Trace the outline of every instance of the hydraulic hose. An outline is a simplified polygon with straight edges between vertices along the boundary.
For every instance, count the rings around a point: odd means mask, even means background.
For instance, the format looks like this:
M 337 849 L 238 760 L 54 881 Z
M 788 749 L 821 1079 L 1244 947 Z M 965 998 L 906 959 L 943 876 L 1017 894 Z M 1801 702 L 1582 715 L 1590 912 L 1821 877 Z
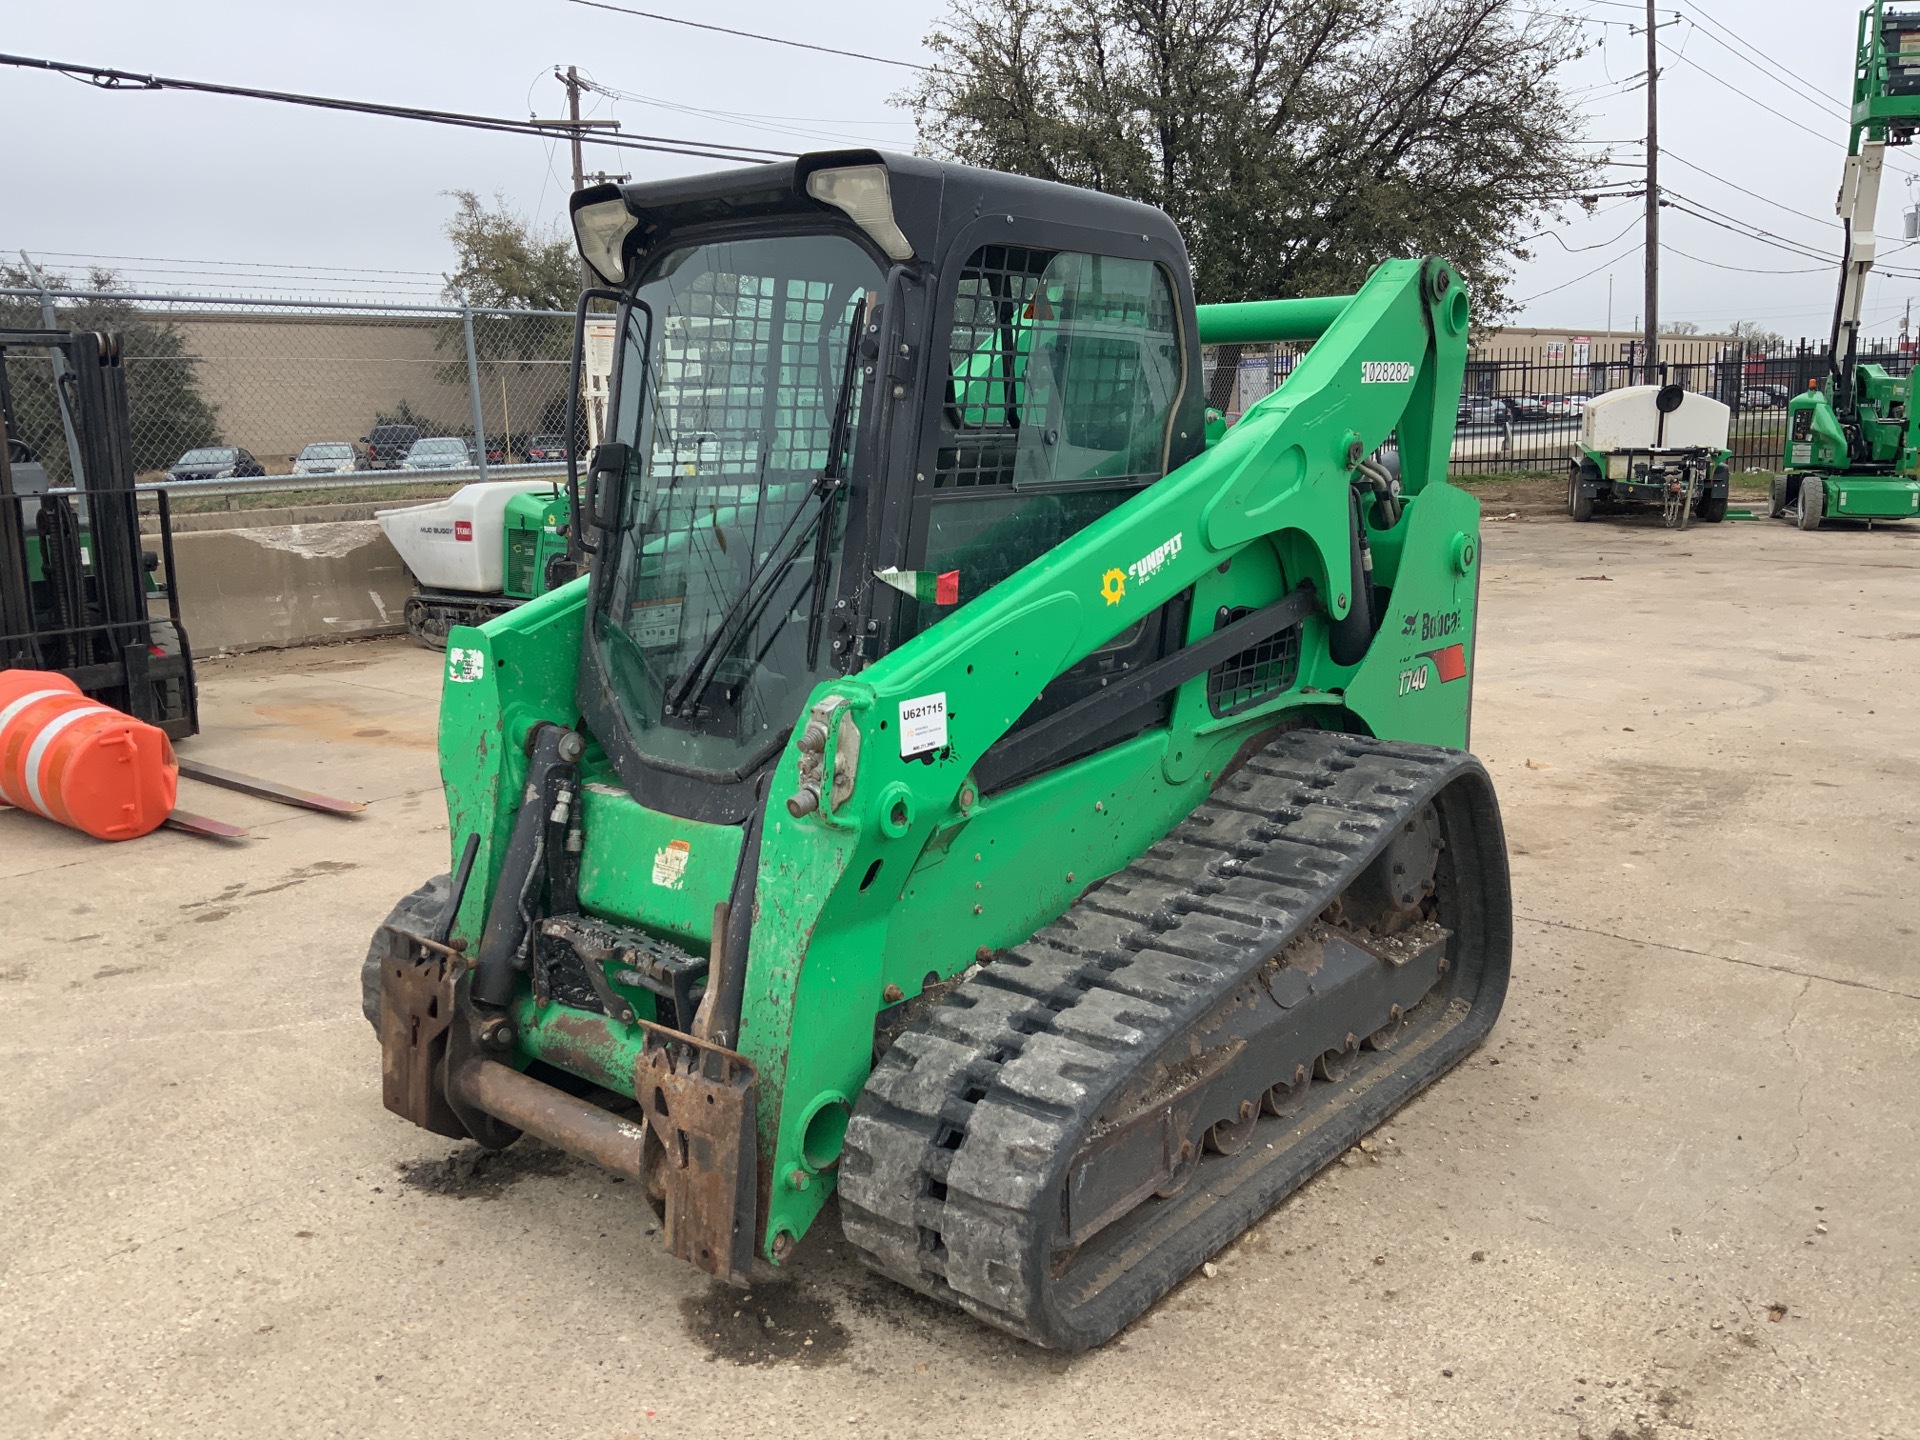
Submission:
M 521 968 L 532 930 L 532 909 L 546 875 L 545 854 L 549 820 L 547 802 L 552 780 L 573 778 L 573 766 L 583 752 L 585 743 L 577 733 L 558 725 L 545 722 L 534 729 L 524 789 L 497 880 L 481 940 L 471 990 L 474 1002 L 504 1008 L 515 996 L 515 971 Z

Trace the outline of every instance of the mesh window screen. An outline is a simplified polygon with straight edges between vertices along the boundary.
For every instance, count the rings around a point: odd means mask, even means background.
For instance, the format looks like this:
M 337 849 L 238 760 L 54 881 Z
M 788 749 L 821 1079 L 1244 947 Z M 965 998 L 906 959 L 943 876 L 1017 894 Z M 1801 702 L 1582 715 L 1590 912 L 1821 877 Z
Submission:
M 935 486 L 942 489 L 1154 478 L 1164 470 L 1167 424 L 1181 387 L 1183 364 L 1173 295 L 1165 274 L 1149 262 L 991 244 L 973 252 L 958 281 L 949 351 L 949 388 L 944 441 L 936 458 Z
M 643 754 L 703 768 L 728 768 L 790 724 L 800 699 L 831 661 L 831 650 L 809 644 L 819 563 L 822 596 L 836 583 L 847 507 L 824 502 L 813 481 L 825 468 L 856 316 L 880 286 L 879 271 L 867 253 L 842 236 L 748 237 L 705 244 L 668 258 L 639 291 L 657 334 L 638 317 L 624 340 L 613 435 L 635 446 L 625 489 L 623 519 L 596 623 L 601 652 L 625 718 Z M 858 429 L 863 388 L 855 368 L 847 394 L 851 435 Z M 636 377 L 645 374 L 644 405 Z
M 1207 693 L 1210 712 L 1217 718 L 1239 713 L 1291 688 L 1297 679 L 1301 652 L 1301 626 L 1296 624 L 1234 655 L 1208 672 Z M 1248 607 L 1223 608 L 1216 618 L 1216 631 L 1252 613 Z

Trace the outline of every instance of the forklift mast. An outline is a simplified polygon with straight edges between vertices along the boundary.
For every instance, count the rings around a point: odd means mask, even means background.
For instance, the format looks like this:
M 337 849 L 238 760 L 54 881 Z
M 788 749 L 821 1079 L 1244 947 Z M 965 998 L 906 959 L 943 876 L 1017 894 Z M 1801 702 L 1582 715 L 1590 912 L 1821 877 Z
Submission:
M 0 665 L 62 672 L 94 699 L 158 726 L 175 740 L 197 733 L 197 701 L 191 652 L 180 620 L 167 495 L 156 491 L 159 552 L 151 555 L 143 548 L 122 340 L 118 334 L 0 329 L 0 627 Z M 28 408 L 21 364 L 49 361 L 49 413 L 58 411 L 62 423 L 39 435 L 21 417 Z M 61 446 L 61 431 L 73 436 L 63 475 L 52 465 L 48 476 L 67 483 L 16 485 L 16 457 L 23 471 L 42 447 Z M 164 618 L 151 607 L 164 602 Z

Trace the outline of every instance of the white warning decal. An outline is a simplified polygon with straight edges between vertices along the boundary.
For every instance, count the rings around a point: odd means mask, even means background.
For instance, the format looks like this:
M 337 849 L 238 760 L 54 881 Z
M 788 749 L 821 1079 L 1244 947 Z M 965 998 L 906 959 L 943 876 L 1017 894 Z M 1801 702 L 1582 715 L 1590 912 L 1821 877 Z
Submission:
M 690 841 L 676 838 L 655 852 L 652 869 L 652 878 L 655 885 L 674 890 L 682 888 L 690 855 Z
M 946 692 L 941 692 L 900 702 L 899 711 L 901 757 L 908 758 L 944 747 L 948 742 L 948 717 Z

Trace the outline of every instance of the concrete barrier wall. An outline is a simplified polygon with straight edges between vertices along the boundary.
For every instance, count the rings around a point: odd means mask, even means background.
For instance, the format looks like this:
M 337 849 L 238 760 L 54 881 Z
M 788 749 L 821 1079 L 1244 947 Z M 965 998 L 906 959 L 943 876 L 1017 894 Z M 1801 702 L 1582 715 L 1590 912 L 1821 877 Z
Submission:
M 232 529 L 176 531 L 173 540 L 183 623 L 196 654 L 286 647 L 403 631 L 403 604 L 415 585 L 375 520 L 356 519 Z

